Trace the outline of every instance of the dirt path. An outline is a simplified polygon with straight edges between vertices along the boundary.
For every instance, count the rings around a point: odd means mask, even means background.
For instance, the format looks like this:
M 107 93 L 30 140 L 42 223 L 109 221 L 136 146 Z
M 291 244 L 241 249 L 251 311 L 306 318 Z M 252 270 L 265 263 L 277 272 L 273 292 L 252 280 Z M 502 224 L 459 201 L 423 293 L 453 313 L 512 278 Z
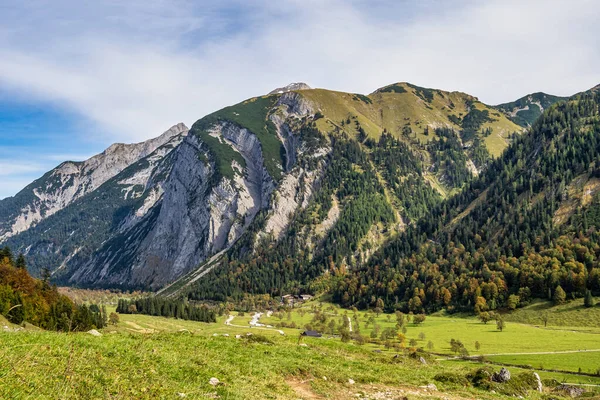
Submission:
M 126 328 L 129 330 L 134 331 L 140 333 L 152 333 L 156 332 L 156 330 L 149 328 L 145 328 L 131 321 L 125 321 L 126 324 L 132 327 L 133 328 Z
M 230 314 L 224 323 L 224 324 L 228 326 L 243 328 L 250 328 L 254 329 L 276 331 L 281 335 L 285 335 L 285 332 L 281 330 L 275 329 L 271 327 L 266 326 L 263 324 L 258 323 L 258 318 L 259 320 L 260 316 L 258 316 L 255 321 L 254 317 L 250 322 L 249 326 L 238 325 L 234 324 L 231 323 L 235 317 L 235 316 L 231 315 Z
M 355 385 L 341 384 L 332 389 L 332 392 L 328 393 L 328 398 L 350 399 L 353 398 L 368 398 L 382 400 L 395 400 L 412 396 L 409 398 L 441 398 L 449 400 L 472 400 L 473 398 L 441 392 L 424 386 L 418 387 L 400 385 L 396 386 L 374 385 Z M 295 377 L 286 379 L 286 383 L 295 393 L 299 399 L 306 400 L 319 400 L 324 398 L 313 391 L 310 384 L 310 380 L 301 380 Z
M 322 399 L 324 398 L 318 395 L 313 392 L 310 386 L 309 381 L 303 381 L 295 379 L 289 379 L 285 381 L 293 390 L 300 399 L 305 400 L 314 400 Z

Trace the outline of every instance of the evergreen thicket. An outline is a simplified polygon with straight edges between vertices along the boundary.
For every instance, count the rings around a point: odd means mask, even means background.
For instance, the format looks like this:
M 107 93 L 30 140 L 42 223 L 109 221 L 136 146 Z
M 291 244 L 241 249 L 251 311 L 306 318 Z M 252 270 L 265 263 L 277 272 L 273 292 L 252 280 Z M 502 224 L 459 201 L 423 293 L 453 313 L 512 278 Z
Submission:
M 216 322 L 216 311 L 204 305 L 200 306 L 195 305 L 179 300 L 170 300 L 158 297 L 146 297 L 138 299 L 132 300 L 119 299 L 116 311 L 122 314 L 143 314 L 155 316 L 161 316 L 187 320 L 206 322 Z

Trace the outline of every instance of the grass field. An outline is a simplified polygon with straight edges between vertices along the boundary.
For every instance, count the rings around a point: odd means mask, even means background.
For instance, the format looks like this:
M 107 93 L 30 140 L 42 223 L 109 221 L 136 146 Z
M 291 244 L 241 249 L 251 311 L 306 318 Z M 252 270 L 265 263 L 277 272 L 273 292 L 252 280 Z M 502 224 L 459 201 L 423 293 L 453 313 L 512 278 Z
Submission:
M 377 393 L 383 390 L 397 394 L 416 393 L 423 397 L 428 392 L 418 387 L 433 382 L 433 376 L 442 371 L 465 373 L 473 368 L 466 365 L 424 366 L 406 356 L 394 360 L 387 354 L 379 354 L 354 344 L 345 344 L 333 339 L 304 339 L 305 346 L 298 346 L 296 336 L 282 336 L 275 332 L 225 326 L 220 320 L 217 324 L 206 324 L 135 315 L 124 316 L 117 327 L 105 330 L 103 336 L 95 337 L 86 333 L 62 334 L 47 332 L 22 332 L 0 333 L 0 398 L 175 398 L 179 397 L 237 399 L 260 398 L 283 399 L 312 398 L 341 398 L 356 397 L 357 393 Z M 452 391 L 450 398 L 497 398 L 473 388 L 437 385 Z M 141 329 L 165 329 L 159 333 L 135 332 Z M 213 387 L 208 380 L 217 377 L 222 384 Z M 235 339 L 234 334 L 243 334 L 243 339 Z M 249 337 L 244 335 L 250 331 L 255 333 Z M 349 378 L 357 382 L 351 386 Z
M 410 357 L 407 351 L 370 343 L 361 346 L 355 342 L 342 343 L 338 337 L 304 338 L 302 346 L 297 343 L 301 329 L 281 328 L 285 336 L 276 329 L 249 327 L 251 312 L 240 316 L 234 313 L 233 326 L 225 325 L 226 316 L 219 317 L 217 323 L 211 324 L 139 315 L 120 315 L 120 323 L 102 330 L 102 337 L 96 337 L 86 333 L 66 334 L 38 331 L 0 332 L 0 398 L 20 399 L 35 398 L 133 398 L 152 399 L 156 398 L 285 399 L 368 398 L 388 399 L 403 398 L 491 399 L 509 397 L 468 386 L 435 380 L 440 373 L 464 376 L 482 364 L 448 357 L 452 354 L 448 344 L 451 338 L 461 339 L 472 354 L 476 354 L 474 341 L 482 343 L 479 353 L 489 354 L 568 350 L 600 347 L 600 336 L 589 332 L 543 329 L 517 323 L 508 323 L 504 332 L 497 332 L 491 323 L 484 325 L 472 318 L 457 318 L 446 316 L 429 316 L 422 325 L 407 324 L 407 338 L 418 338 L 422 332 L 426 339 L 418 339 L 418 346 L 423 348 L 430 339 L 434 344 L 433 355 L 427 357 L 427 366 Z M 580 366 L 585 372 L 600 360 L 600 352 L 594 353 L 512 356 L 486 356 L 489 361 L 578 372 Z M 259 322 L 267 324 L 295 321 L 299 326 L 311 323 L 314 310 L 320 308 L 339 324 L 346 315 L 353 316 L 351 311 L 314 301 L 288 314 L 263 316 Z M 541 379 L 555 379 L 561 382 L 600 385 L 600 378 L 567 373 L 539 371 Z M 375 314 L 359 311 L 353 323 L 366 337 L 371 332 L 364 321 Z M 373 320 L 383 328 L 394 325 L 394 316 L 378 315 Z M 509 367 L 512 374 L 526 373 L 531 374 L 531 370 Z M 434 382 L 439 392 L 420 387 Z M 221 384 L 214 386 L 209 383 L 211 377 L 218 378 Z M 536 399 L 545 396 L 532 392 L 525 397 Z M 582 368 L 582 359 L 588 367 Z
M 514 365 L 529 366 L 538 369 L 557 369 L 565 371 L 589 373 L 590 374 L 598 374 L 600 371 L 600 352 L 584 352 L 586 353 L 568 354 L 548 354 L 526 355 L 515 355 L 495 356 L 487 357 L 490 361 L 494 362 Z
M 543 325 L 541 318 L 542 313 L 548 314 L 548 326 L 567 327 L 577 327 L 600 328 L 600 302 L 600 298 L 595 299 L 596 306 L 589 308 L 583 307 L 583 299 L 577 299 L 562 305 L 554 306 L 550 301 L 537 301 L 525 307 L 516 310 L 506 316 L 507 320 L 535 325 Z M 600 329 L 594 331 L 600 332 Z
M 485 324 L 473 317 L 466 317 L 442 315 L 428 316 L 423 324 L 406 323 L 406 344 L 410 343 L 410 339 L 416 340 L 417 346 L 426 349 L 429 342 L 433 344 L 432 352 L 440 355 L 455 356 L 450 346 L 450 339 L 460 340 L 471 356 L 483 355 L 491 361 L 509 363 L 489 355 L 504 354 L 554 352 L 589 350 L 593 349 L 600 350 L 600 330 L 593 327 L 580 327 L 547 325 L 547 327 L 516 322 L 506 322 L 506 327 L 502 332 L 498 331 L 494 321 Z M 379 326 L 380 331 L 396 326 L 395 316 L 383 314 L 378 316 L 372 312 L 356 311 L 357 319 L 351 311 L 340 309 L 337 306 L 325 303 L 321 306 L 316 302 L 311 302 L 293 311 L 289 316 L 285 315 L 280 320 L 275 314 L 269 318 L 263 317 L 260 321 L 276 326 L 283 322 L 287 324 L 294 321 L 298 327 L 304 327 L 311 322 L 315 310 L 319 309 L 339 324 L 344 315 L 351 317 L 354 331 L 358 328 L 362 336 L 370 337 L 375 325 Z M 600 366 L 600 352 L 596 353 L 575 353 L 538 356 L 545 360 L 541 364 L 544 368 L 575 372 L 580 368 L 585 372 L 596 372 Z M 549 314 L 563 314 L 561 321 L 575 323 L 578 319 L 575 309 L 580 306 L 576 304 L 554 307 L 547 305 Z M 537 355 L 522 355 L 515 364 L 536 367 Z M 522 309 L 511 315 L 506 315 L 505 319 L 519 319 L 529 311 Z M 367 348 L 375 349 L 383 346 L 376 344 L 365 344 Z M 594 309 L 586 309 L 587 313 L 598 312 Z M 375 322 L 366 323 L 371 317 Z M 480 345 L 478 350 L 475 342 Z M 586 383 L 588 378 L 582 378 Z

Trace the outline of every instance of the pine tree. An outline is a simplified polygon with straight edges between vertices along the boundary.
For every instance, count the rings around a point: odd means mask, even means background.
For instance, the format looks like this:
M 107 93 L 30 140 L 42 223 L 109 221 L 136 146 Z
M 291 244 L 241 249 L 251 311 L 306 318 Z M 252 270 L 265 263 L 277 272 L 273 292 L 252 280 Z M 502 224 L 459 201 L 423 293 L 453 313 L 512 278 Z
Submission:
M 15 263 L 15 267 L 19 269 L 26 269 L 26 261 L 24 255 L 21 253 L 20 253 L 17 258 Z
M 593 307 L 594 305 L 594 300 L 592 294 L 590 290 L 587 290 L 585 294 L 584 301 L 584 306 L 588 308 Z

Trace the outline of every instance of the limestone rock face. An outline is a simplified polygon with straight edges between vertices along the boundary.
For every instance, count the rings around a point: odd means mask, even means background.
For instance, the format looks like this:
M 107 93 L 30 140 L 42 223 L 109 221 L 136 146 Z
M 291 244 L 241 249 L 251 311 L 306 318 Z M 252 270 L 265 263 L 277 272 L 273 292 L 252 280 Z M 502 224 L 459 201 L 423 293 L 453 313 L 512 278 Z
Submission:
M 158 289 L 188 274 L 193 274 L 191 281 L 199 279 L 214 267 L 214 263 L 245 234 L 260 212 L 264 211 L 264 223 L 243 251 L 253 251 L 261 238 L 278 240 L 286 231 L 295 212 L 306 207 L 320 183 L 331 149 L 326 145 L 318 147 L 304 142 L 301 129 L 315 114 L 312 104 L 294 91 L 307 87 L 295 84 L 287 86 L 267 114 L 266 121 L 281 144 L 281 153 L 268 155 L 272 159 L 282 157 L 281 175 L 275 180 L 267 170 L 262 142 L 255 132 L 231 119 L 206 117 L 190 130 L 182 124 L 176 125 L 155 139 L 133 145 L 115 144 L 100 154 L 80 163 L 65 162 L 29 187 L 30 201 L 20 194 L 23 204 L 13 218 L 16 222 L 4 224 L 0 233 L 9 246 L 26 254 L 33 273 L 50 266 L 55 280 L 61 283 L 97 287 L 149 288 Z M 234 174 L 220 174 L 224 158 L 236 154 L 232 159 L 227 159 Z M 218 150 L 211 146 L 210 140 L 218 141 Z
M 305 83 L 301 82 L 294 82 L 296 83 L 291 83 L 283 87 L 272 90 L 269 94 L 279 94 L 297 90 L 306 90 L 311 89 L 311 87 Z
M 0 242 L 28 229 L 42 220 L 63 209 L 73 202 L 96 189 L 134 163 L 150 155 L 162 146 L 176 138 L 180 141 L 187 133 L 188 129 L 183 123 L 175 125 L 158 137 L 144 142 L 133 144 L 113 144 L 103 152 L 83 162 L 66 161 L 28 186 L 14 197 L 2 201 L 4 207 L 0 207 Z

